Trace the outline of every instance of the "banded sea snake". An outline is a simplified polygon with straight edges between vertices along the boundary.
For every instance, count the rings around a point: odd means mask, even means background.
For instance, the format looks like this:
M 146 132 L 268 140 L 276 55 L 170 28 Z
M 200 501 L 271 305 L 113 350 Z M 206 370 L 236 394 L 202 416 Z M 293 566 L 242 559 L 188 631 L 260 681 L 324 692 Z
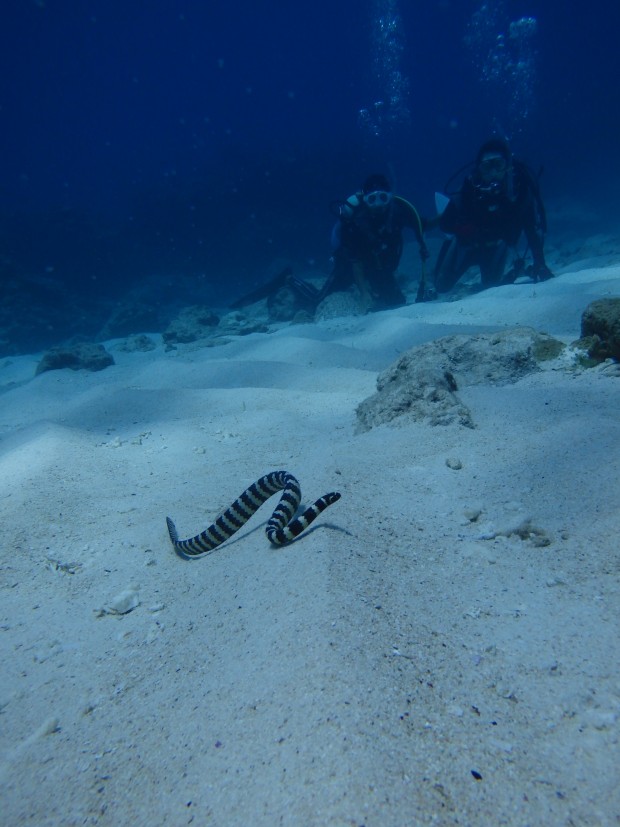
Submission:
M 339 492 L 330 492 L 319 498 L 300 515 L 295 518 L 301 499 L 301 490 L 297 479 L 287 471 L 276 471 L 263 476 L 250 486 L 204 531 L 192 538 L 184 540 L 179 540 L 177 529 L 170 517 L 166 518 L 168 530 L 175 552 L 184 559 L 194 558 L 212 552 L 240 529 L 267 499 L 279 491 L 283 492 L 280 500 L 267 524 L 266 531 L 267 538 L 273 545 L 280 546 L 289 543 L 302 533 L 326 508 L 338 501 L 341 496 Z

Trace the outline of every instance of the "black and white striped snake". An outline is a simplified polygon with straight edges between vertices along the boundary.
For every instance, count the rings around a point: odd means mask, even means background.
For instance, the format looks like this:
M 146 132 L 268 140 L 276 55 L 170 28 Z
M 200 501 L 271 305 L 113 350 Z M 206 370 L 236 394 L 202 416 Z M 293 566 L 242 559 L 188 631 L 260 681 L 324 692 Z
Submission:
M 212 552 L 239 530 L 268 498 L 279 491 L 284 492 L 266 527 L 267 539 L 274 545 L 280 546 L 289 543 L 297 537 L 328 507 L 340 499 L 340 493 L 330 492 L 319 498 L 299 516 L 295 518 L 301 499 L 301 490 L 297 479 L 287 471 L 276 471 L 263 476 L 245 490 L 207 529 L 190 539 L 180 540 L 174 523 L 168 516 L 166 520 L 170 538 L 176 553 L 186 559 L 200 556 Z

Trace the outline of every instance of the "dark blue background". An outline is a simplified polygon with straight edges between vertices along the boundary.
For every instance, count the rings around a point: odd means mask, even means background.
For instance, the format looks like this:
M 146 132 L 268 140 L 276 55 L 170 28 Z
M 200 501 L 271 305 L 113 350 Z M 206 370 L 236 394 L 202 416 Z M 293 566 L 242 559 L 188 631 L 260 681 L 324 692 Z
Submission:
M 494 114 L 502 113 L 509 90 L 485 88 L 463 39 L 469 21 L 482 2 L 401 0 L 399 7 L 406 44 L 401 67 L 410 80 L 411 121 L 373 140 L 358 126 L 358 110 L 375 100 L 371 36 L 378 0 L 240 2 L 236 0 L 4 0 L 0 30 L 1 89 L 0 276 L 52 277 L 76 292 L 113 295 L 157 273 L 193 275 L 212 287 L 213 302 L 229 299 L 259 280 L 276 256 L 328 270 L 329 203 L 354 191 L 369 171 L 388 170 L 398 189 L 427 214 L 433 210 L 433 194 L 491 132 Z M 538 19 L 536 108 L 511 136 L 514 151 L 537 168 L 544 165 L 543 190 L 549 204 L 567 198 L 590 206 L 608 224 L 617 217 L 619 108 L 618 3 L 593 0 L 586 4 L 556 0 L 505 1 L 510 20 L 526 14 Z

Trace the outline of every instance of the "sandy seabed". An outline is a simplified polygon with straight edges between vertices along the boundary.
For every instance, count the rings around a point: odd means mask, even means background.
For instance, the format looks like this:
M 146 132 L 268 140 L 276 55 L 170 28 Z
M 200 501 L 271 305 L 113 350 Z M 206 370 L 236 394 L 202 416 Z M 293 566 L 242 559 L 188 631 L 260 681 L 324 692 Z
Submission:
M 457 302 L 410 305 L 402 309 L 241 337 L 222 347 L 165 349 L 128 354 L 107 343 L 117 365 L 99 373 L 54 371 L 33 377 L 39 355 L 0 363 L 1 652 L 0 725 L 0 818 L 2 825 L 159 825 L 397 827 L 416 825 L 610 826 L 620 822 L 618 538 L 620 534 L 620 379 L 612 370 L 578 368 L 565 357 L 508 387 L 470 386 L 461 393 L 478 427 L 441 426 L 405 421 L 355 434 L 355 407 L 375 390 L 376 374 L 412 346 L 446 335 L 529 325 L 569 343 L 579 336 L 581 313 L 592 299 L 620 295 L 619 266 L 570 271 L 549 282 L 492 289 Z M 182 537 L 200 532 L 256 478 L 278 468 L 298 476 L 306 503 L 333 489 L 343 494 L 292 546 L 271 548 L 263 533 L 275 497 L 229 542 L 205 558 L 185 562 L 173 554 L 164 519 L 173 516 Z

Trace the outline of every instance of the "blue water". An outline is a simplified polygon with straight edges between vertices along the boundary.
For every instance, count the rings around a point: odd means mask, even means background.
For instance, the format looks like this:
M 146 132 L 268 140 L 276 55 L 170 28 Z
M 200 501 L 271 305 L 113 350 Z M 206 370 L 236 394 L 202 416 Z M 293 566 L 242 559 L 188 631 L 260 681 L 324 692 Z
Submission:
M 312 4 L 277 0 L 261 4 L 244 0 L 103 0 L 65 4 L 54 0 L 5 0 L 0 28 L 0 149 L 0 354 L 28 351 L 77 335 L 95 335 L 115 303 L 143 287 L 143 301 L 197 300 L 221 306 L 260 282 L 275 258 L 291 261 L 296 270 L 329 270 L 330 202 L 354 191 L 369 172 L 387 170 L 397 189 L 427 214 L 433 213 L 433 195 L 453 172 L 473 158 L 478 145 L 494 132 L 508 136 L 514 151 L 543 173 L 542 188 L 548 204 L 566 199 L 589 205 L 604 230 L 617 220 L 620 114 L 617 102 L 619 6 L 603 0 L 583 4 L 556 0 L 510 1 L 316 0 Z

